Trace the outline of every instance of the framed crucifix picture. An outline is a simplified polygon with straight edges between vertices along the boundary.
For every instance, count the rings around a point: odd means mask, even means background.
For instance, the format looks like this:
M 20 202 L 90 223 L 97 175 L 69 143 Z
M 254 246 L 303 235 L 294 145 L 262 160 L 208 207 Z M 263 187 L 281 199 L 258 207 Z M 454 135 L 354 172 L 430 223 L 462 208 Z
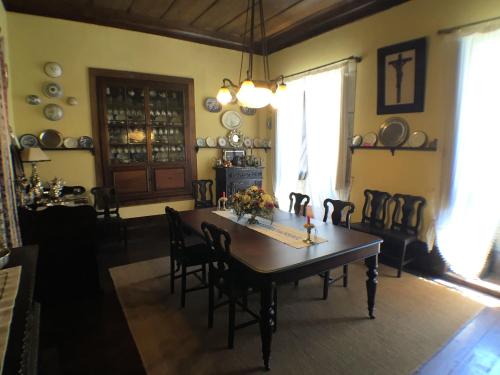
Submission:
M 385 47 L 378 49 L 378 68 L 377 107 L 377 114 L 387 114 L 417 112 L 424 112 L 426 56 L 426 38 L 421 38 L 402 43 Z

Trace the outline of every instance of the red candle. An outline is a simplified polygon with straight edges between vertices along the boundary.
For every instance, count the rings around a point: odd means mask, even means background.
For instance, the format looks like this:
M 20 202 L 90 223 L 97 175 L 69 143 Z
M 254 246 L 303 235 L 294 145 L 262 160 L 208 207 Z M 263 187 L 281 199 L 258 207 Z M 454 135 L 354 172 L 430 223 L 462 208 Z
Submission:
M 310 216 L 307 216 L 307 223 L 309 226 L 310 222 Z

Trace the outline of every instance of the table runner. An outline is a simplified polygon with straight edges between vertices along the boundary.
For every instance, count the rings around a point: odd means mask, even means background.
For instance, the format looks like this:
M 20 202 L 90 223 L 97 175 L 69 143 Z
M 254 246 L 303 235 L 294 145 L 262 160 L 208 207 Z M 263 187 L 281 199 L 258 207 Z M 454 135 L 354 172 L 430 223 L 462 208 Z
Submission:
M 277 223 L 265 223 L 266 219 L 261 219 L 262 222 L 255 224 L 248 224 L 246 223 L 249 216 L 246 216 L 239 221 L 236 215 L 231 211 L 212 211 L 216 214 L 258 232 L 295 248 L 298 249 L 311 246 L 302 241 L 307 235 L 305 230 L 300 230 Z M 320 243 L 327 242 L 327 240 L 315 235 L 314 228 L 311 234 L 311 239 L 316 243 Z
M 0 270 L 0 375 L 3 370 L 4 359 L 7 347 L 9 335 L 9 330 L 16 298 L 19 286 L 21 271 L 21 266 Z

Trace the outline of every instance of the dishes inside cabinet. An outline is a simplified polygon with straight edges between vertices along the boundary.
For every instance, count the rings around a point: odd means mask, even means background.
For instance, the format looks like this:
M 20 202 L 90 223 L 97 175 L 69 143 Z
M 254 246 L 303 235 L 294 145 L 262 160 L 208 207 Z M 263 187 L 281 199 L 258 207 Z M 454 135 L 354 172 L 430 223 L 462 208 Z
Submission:
M 409 137 L 408 142 L 409 147 L 416 148 L 421 148 L 425 146 L 427 142 L 427 134 L 422 131 L 413 131 Z
M 365 147 L 372 147 L 376 145 L 377 143 L 378 138 L 376 134 L 373 132 L 369 132 L 363 137 L 363 141 L 362 145 Z
M 36 136 L 32 134 L 24 134 L 19 138 L 19 142 L 22 147 L 25 148 L 37 147 L 40 145 Z
M 43 147 L 48 148 L 60 148 L 63 143 L 63 138 L 62 134 L 58 131 L 53 129 L 48 129 L 39 134 L 39 139 L 40 143 Z
M 352 146 L 359 146 L 361 145 L 363 141 L 363 137 L 360 135 L 354 135 L 352 139 Z
M 379 132 L 379 137 L 380 141 L 384 146 L 391 147 L 397 147 L 404 143 L 407 140 L 409 131 L 409 126 L 407 122 L 403 119 L 398 117 L 394 117 L 386 120 L 381 126 Z

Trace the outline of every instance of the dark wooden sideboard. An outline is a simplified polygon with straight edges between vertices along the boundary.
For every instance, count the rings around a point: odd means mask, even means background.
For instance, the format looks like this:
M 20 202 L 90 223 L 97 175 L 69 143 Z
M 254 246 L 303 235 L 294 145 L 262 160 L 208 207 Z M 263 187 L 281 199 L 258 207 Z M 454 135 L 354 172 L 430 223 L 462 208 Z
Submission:
M 216 199 L 222 196 L 223 191 L 229 196 L 238 191 L 245 189 L 253 185 L 256 185 L 262 188 L 263 171 L 263 167 L 231 167 L 229 168 L 216 168 Z

